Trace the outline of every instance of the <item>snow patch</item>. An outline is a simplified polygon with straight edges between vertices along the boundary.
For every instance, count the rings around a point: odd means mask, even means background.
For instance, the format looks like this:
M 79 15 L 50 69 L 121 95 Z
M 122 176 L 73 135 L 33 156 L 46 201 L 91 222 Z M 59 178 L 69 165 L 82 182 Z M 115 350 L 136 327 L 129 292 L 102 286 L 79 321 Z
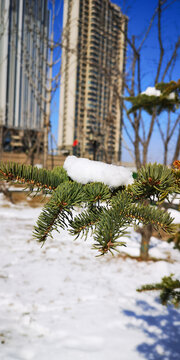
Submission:
M 162 95 L 161 91 L 157 89 L 154 87 L 147 87 L 147 89 L 143 92 L 140 94 L 144 94 L 148 96 L 160 96 Z M 170 93 L 168 96 L 167 94 L 167 99 L 170 100 L 174 100 L 175 98 L 175 92 Z
M 180 278 L 179 251 L 171 244 L 152 238 L 150 254 L 163 258 L 168 254 L 174 262 L 170 263 L 164 261 L 152 262 L 141 262 L 109 255 L 97 258 L 91 248 L 93 241 L 90 234 L 85 243 L 81 238 L 74 241 L 69 233 L 65 230 L 60 230 L 60 233 L 53 232 L 53 239 L 48 240 L 43 247 L 32 238 L 33 227 L 42 208 L 30 208 L 24 204 L 12 205 L 0 196 L 0 260 L 2 277 L 0 277 L 0 359 L 7 360 L 103 360 L 129 360 L 152 359 L 175 360 L 179 359 L 180 349 L 180 343 L 173 334 L 178 334 L 180 322 L 180 312 L 171 306 L 165 307 L 159 303 L 159 292 L 137 293 L 136 289 L 144 284 L 159 282 L 163 276 L 173 273 Z M 131 228 L 129 236 L 122 239 L 128 246 L 121 251 L 134 255 L 139 255 L 141 236 Z
M 170 100 L 174 100 L 175 98 L 175 93 L 173 92 L 171 93 L 166 97 Z
M 129 169 L 122 166 L 118 166 L 104 163 L 99 161 L 94 161 L 84 158 L 78 158 L 74 156 L 68 156 L 65 161 L 63 166 L 67 173 L 69 177 L 75 181 L 80 182 L 78 183 L 86 184 L 90 182 L 102 182 L 110 187 L 117 187 L 125 185 L 132 184 L 133 182 L 132 171 Z
M 172 209 L 168 209 L 169 214 L 170 212 L 171 217 L 175 218 L 174 219 L 173 223 L 176 224 L 180 224 L 180 212 L 178 210 Z
M 155 87 L 147 87 L 147 89 L 143 92 L 140 94 L 144 94 L 148 96 L 160 96 L 161 95 L 161 91 L 156 89 Z

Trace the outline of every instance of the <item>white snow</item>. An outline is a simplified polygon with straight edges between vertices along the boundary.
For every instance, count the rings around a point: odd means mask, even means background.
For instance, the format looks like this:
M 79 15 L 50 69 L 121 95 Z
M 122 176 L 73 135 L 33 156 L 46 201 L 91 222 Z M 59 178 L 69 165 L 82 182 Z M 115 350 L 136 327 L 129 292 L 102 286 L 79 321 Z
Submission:
M 143 92 L 140 93 L 143 94 L 144 94 L 148 96 L 160 96 L 161 95 L 161 91 L 156 89 L 155 87 L 147 87 L 147 89 Z
M 171 202 L 174 204 L 179 205 L 180 205 L 180 194 L 172 194 L 174 195 L 169 195 L 169 202 Z M 164 201 L 168 202 L 167 200 Z
M 161 277 L 173 273 L 180 277 L 179 257 L 180 253 L 173 249 L 172 245 L 152 238 L 150 254 L 164 259 L 170 256 L 174 262 L 170 263 L 165 261 L 151 262 L 138 262 L 129 258 L 123 259 L 117 256 L 113 257 L 109 255 L 99 258 L 95 257 L 96 253 L 91 249 L 92 241 L 90 236 L 85 243 L 82 239 L 75 241 L 65 230 L 54 234 L 54 239 L 48 240 L 42 248 L 32 237 L 32 229 L 40 212 L 40 208 L 31 208 L 23 204 L 13 205 L 6 201 L 0 193 L 0 310 L 0 359 L 5 360 L 136 360 L 144 359 L 149 360 L 180 360 L 180 311 L 170 306 L 164 308 L 159 302 L 158 293 L 136 293 L 136 288 L 146 283 L 160 281 Z M 140 235 L 131 230 L 130 235 L 124 239 L 127 243 L 127 247 L 121 249 L 132 255 L 139 255 Z
M 133 183 L 132 171 L 129 169 L 122 166 L 118 166 L 104 163 L 99 161 L 95 161 L 84 158 L 78 158 L 74 156 L 68 156 L 65 161 L 63 167 L 67 172 L 69 177 L 75 181 L 84 184 L 91 182 L 102 182 L 110 187 L 118 187 L 123 185 L 127 185 Z
M 170 216 L 174 218 L 173 222 L 176 224 L 180 224 L 180 218 L 179 214 L 180 214 L 179 212 L 173 209 L 168 209 L 167 211 L 172 215 Z
M 162 94 L 160 90 L 159 90 L 154 87 L 147 87 L 147 89 L 143 92 L 140 93 L 143 94 L 144 94 L 148 96 L 161 96 L 161 94 Z M 167 94 L 167 99 L 172 100 L 176 99 L 175 98 L 175 92 L 170 93 L 168 96 Z
M 175 98 L 175 92 L 171 92 L 173 93 L 171 93 L 166 97 L 170 100 L 174 100 Z

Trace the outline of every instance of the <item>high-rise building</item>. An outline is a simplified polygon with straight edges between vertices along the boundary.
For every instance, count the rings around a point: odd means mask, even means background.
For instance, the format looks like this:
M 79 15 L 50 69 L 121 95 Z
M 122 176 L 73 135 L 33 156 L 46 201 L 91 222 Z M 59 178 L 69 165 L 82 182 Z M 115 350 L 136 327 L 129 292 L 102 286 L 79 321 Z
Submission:
M 127 17 L 123 15 L 120 8 L 108 0 L 64 0 L 63 28 L 62 47 L 62 64 L 60 94 L 59 129 L 59 133 L 58 144 L 61 151 L 66 151 L 83 156 L 95 157 L 100 160 L 116 162 L 120 160 L 121 156 L 122 101 L 123 85 L 123 79 L 125 67 L 126 40 L 127 26 Z
M 44 119 L 46 108 L 46 103 L 45 99 L 46 95 L 47 52 L 48 27 L 49 15 L 47 5 L 47 0 L 0 0 L 0 127 L 1 133 L 0 140 L 1 150 L 6 151 L 10 151 L 19 150 L 26 151 L 33 146 L 33 142 L 37 140 L 40 146 L 43 146 L 43 141 Z

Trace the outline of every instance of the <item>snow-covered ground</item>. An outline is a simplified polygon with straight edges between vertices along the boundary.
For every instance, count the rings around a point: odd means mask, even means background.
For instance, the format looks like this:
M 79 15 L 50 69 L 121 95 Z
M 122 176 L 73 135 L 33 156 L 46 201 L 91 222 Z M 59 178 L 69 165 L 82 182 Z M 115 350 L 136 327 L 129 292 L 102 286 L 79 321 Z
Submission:
M 144 263 L 109 255 L 99 258 L 95 257 L 96 253 L 91 248 L 92 239 L 75 241 L 64 231 L 54 234 L 54 239 L 48 240 L 42 248 L 32 237 L 32 228 L 40 212 L 40 208 L 30 208 L 24 204 L 12 205 L 0 196 L 0 360 L 133 360 L 145 359 L 150 360 L 180 360 L 180 311 L 175 309 L 171 306 L 164 307 L 159 303 L 158 293 L 136 293 L 136 288 L 146 283 L 159 281 L 162 276 L 174 273 L 180 276 L 180 269 L 179 265 L 180 253 L 170 245 L 152 238 L 151 255 L 163 258 L 172 257 L 173 263 L 164 261 Z M 122 250 L 138 256 L 140 237 L 132 230 L 130 238 L 126 238 L 127 242 L 127 248 Z

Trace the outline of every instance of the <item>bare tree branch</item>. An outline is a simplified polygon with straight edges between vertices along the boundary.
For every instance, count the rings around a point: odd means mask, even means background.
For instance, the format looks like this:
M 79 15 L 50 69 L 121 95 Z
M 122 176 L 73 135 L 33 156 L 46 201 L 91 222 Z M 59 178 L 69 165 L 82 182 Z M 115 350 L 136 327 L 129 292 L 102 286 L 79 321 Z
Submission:
M 167 73 L 169 68 L 171 65 L 173 61 L 176 57 L 177 55 L 177 51 L 180 46 L 180 36 L 179 38 L 175 44 L 174 50 L 169 60 L 170 61 L 168 61 L 162 76 L 162 81 L 164 81 L 164 79 Z
M 177 126 L 180 122 L 180 115 L 179 115 L 176 120 L 172 128 L 170 133 L 169 134 L 168 140 L 169 139 L 170 140 Z
M 156 120 L 160 133 L 163 143 L 165 142 L 165 140 L 164 133 L 162 129 L 158 118 Z
M 164 54 L 164 50 L 162 42 L 161 27 L 161 17 L 162 13 L 161 8 L 161 2 L 162 4 L 161 0 L 158 0 L 158 38 L 160 50 L 160 56 L 158 65 L 157 72 L 155 80 L 155 84 L 157 83 L 159 78 L 162 62 Z
M 128 137 L 132 144 L 134 144 L 134 141 L 131 136 L 128 130 L 126 125 L 125 124 L 124 129 Z
M 180 127 L 179 125 L 179 130 L 176 144 L 175 151 L 173 156 L 172 163 L 176 160 L 177 160 L 180 154 Z

